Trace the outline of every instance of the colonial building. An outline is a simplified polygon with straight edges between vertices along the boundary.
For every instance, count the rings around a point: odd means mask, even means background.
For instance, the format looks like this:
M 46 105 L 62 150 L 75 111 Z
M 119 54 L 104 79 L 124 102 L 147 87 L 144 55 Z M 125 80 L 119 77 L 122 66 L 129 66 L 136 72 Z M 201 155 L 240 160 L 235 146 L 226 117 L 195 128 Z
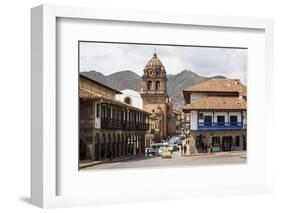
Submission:
M 120 94 L 121 92 L 98 82 L 90 78 L 80 74 L 80 106 L 80 112 L 79 119 L 80 123 L 79 146 L 80 153 L 79 158 L 81 161 L 86 160 L 91 160 L 95 161 L 99 160 L 103 161 L 108 159 L 112 159 L 126 157 L 134 155 L 144 155 L 145 147 L 145 134 L 149 127 L 149 113 L 131 105 L 130 103 L 124 103 L 115 99 L 116 94 Z
M 150 147 L 151 144 L 154 143 L 160 142 L 161 138 L 160 137 L 160 121 L 158 117 L 155 113 L 153 113 L 149 115 L 149 128 L 147 132 L 146 131 L 145 140 L 145 146 L 146 148 Z
M 174 110 L 173 111 L 174 116 L 176 123 L 176 130 L 178 131 L 183 130 L 185 131 L 189 129 L 189 116 L 188 114 L 183 112 L 184 111 Z
M 173 116 L 172 109 L 172 105 L 171 105 L 169 97 L 167 93 L 167 80 L 165 67 L 162 63 L 158 58 L 156 53 L 154 53 L 153 57 L 149 60 L 144 69 L 144 72 L 142 78 L 142 89 L 140 93 L 143 100 L 143 110 L 156 114 L 160 121 L 160 137 L 163 138 L 171 134 L 174 134 L 176 130 L 175 127 L 175 120 Z
M 160 121 L 159 117 L 154 113 L 156 112 L 152 112 L 149 116 L 149 128 L 146 132 L 145 137 L 145 148 L 149 148 L 152 143 L 160 142 Z M 121 90 L 122 94 L 116 94 L 116 99 L 137 108 L 142 109 L 143 109 L 143 101 L 139 92 L 129 89 L 124 89 L 126 90 Z
M 246 110 L 247 112 L 246 103 L 246 86 L 241 83 L 240 80 L 232 79 L 212 79 L 205 82 L 186 88 L 183 92 L 186 103 L 186 108 L 182 110 L 190 114 L 190 136 L 189 140 L 191 153 L 202 152 L 207 152 L 210 148 L 214 151 L 233 151 L 246 149 L 246 135 L 247 117 Z

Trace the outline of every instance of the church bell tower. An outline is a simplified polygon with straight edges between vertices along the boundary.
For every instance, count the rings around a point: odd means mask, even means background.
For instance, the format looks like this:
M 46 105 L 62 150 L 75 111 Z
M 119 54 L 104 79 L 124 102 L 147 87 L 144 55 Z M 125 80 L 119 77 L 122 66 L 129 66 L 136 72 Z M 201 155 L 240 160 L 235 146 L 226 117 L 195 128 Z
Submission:
M 148 112 L 155 113 L 160 118 L 161 128 L 160 132 L 162 138 L 167 136 L 167 110 L 168 102 L 169 98 L 167 92 L 167 80 L 165 68 L 162 63 L 158 58 L 156 53 L 154 53 L 152 58 L 148 62 L 145 67 L 143 71 L 141 96 L 143 100 L 143 109 Z

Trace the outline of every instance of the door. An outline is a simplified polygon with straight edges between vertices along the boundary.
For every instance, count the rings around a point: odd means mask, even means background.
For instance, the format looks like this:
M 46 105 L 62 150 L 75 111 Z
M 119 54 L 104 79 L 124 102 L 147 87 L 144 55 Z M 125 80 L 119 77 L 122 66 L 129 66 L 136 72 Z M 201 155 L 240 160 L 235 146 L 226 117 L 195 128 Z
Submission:
M 223 142 L 222 140 L 223 144 L 222 142 L 223 148 L 222 146 L 223 150 L 224 151 L 231 151 L 232 145 L 232 137 L 230 136 L 225 136 L 222 138 Z
M 95 160 L 100 160 L 100 145 L 101 144 L 97 143 L 95 145 Z

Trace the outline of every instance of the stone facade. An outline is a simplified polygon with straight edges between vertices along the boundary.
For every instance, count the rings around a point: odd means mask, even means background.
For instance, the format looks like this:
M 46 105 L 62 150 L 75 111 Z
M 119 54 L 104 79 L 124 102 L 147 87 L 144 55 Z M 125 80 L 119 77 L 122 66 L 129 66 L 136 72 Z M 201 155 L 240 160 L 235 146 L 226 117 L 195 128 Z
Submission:
M 148 62 L 144 69 L 144 73 L 142 77 L 142 85 L 141 96 L 143 100 L 143 109 L 148 112 L 155 113 L 158 117 L 160 121 L 160 138 L 164 138 L 171 134 L 175 134 L 175 125 L 173 124 L 174 118 L 172 113 L 172 109 L 167 92 L 167 81 L 166 72 L 165 68 L 162 63 L 158 58 L 156 54 L 155 53 L 151 59 Z
M 137 108 L 121 102 L 115 99 L 115 95 L 121 92 L 81 75 L 80 76 L 80 87 L 79 122 L 80 126 L 79 133 L 79 158 L 80 162 L 85 161 L 101 161 L 112 160 L 116 158 L 135 156 L 143 156 L 145 151 L 145 133 L 149 130 L 148 121 L 149 113 Z
M 159 118 L 155 114 L 151 114 L 149 117 L 149 129 L 146 133 L 145 138 L 145 146 L 146 148 L 150 147 L 151 144 L 154 143 L 160 142 L 160 124 L 161 122 Z

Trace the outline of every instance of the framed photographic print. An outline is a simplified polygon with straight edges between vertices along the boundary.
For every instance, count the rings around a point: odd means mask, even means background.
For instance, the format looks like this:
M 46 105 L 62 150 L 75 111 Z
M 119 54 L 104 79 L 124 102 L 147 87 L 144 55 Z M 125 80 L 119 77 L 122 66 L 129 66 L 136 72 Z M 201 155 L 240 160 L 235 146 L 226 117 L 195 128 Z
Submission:
M 269 147 L 270 129 L 261 123 L 271 122 L 273 101 L 269 94 L 273 86 L 270 82 L 273 77 L 272 56 L 272 21 L 267 19 L 203 16 L 194 16 L 183 14 L 167 14 L 133 11 L 103 10 L 96 8 L 86 8 L 44 5 L 32 9 L 32 169 L 32 186 L 31 191 L 32 203 L 42 207 L 70 206 L 109 203 L 151 201 L 188 198 L 188 197 L 237 195 L 270 192 L 270 184 L 269 153 L 264 151 Z M 265 109 L 269 110 L 266 117 L 264 113 Z

